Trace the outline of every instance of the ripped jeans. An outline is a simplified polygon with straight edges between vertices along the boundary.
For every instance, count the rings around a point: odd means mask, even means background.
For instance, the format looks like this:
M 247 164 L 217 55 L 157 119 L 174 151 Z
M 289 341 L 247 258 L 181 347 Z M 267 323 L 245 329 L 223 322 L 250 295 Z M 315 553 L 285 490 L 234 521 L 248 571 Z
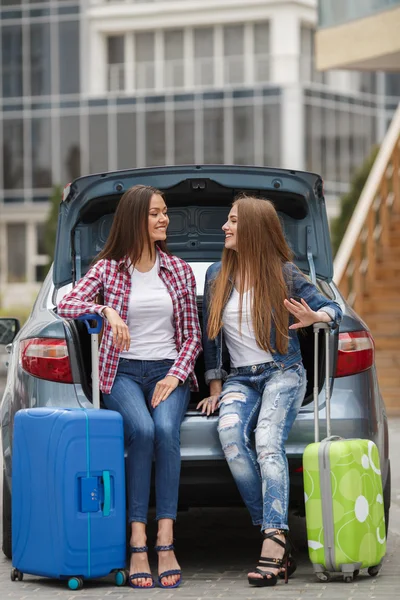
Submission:
M 299 363 L 285 370 L 280 369 L 271 362 L 258 365 L 234 368 L 223 385 L 220 402 L 218 433 L 225 456 L 242 498 L 248 509 L 254 525 L 261 525 L 262 530 L 273 528 L 288 529 L 289 476 L 285 445 L 288 435 L 303 401 L 306 387 L 306 376 L 303 364 Z

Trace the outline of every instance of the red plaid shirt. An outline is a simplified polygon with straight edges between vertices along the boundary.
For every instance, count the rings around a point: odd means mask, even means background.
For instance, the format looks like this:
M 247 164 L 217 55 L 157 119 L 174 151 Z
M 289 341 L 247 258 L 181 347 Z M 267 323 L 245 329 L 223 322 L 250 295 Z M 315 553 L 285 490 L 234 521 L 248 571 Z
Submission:
M 198 391 L 198 386 L 194 371 L 195 362 L 201 350 L 201 333 L 196 302 L 196 282 L 191 268 L 186 262 L 175 256 L 170 256 L 158 249 L 160 267 L 159 276 L 166 286 L 172 300 L 175 328 L 175 339 L 178 355 L 168 374 L 176 377 L 183 382 L 189 377 L 191 390 Z M 74 319 L 86 313 L 100 313 L 105 306 L 115 309 L 126 324 L 128 315 L 128 304 L 131 287 L 131 279 L 127 258 L 118 261 L 106 259 L 98 261 L 77 284 L 58 304 L 58 313 L 61 317 Z M 114 347 L 111 327 L 105 318 L 105 324 L 99 354 L 100 388 L 106 394 L 111 392 L 119 361 L 120 351 Z M 104 305 L 95 304 L 94 300 L 101 291 L 104 295 Z

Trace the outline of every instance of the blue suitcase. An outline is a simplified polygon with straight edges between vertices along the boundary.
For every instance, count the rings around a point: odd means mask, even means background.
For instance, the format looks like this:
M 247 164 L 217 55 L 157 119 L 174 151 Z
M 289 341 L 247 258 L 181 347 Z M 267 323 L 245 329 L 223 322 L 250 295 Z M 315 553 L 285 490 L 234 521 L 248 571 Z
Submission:
M 126 512 L 123 423 L 121 415 L 115 411 L 87 409 L 34 408 L 18 411 L 15 416 L 12 467 L 12 545 L 13 567 L 10 578 L 22 580 L 23 573 L 68 580 L 69 589 L 81 589 L 83 580 L 105 576 L 114 570 L 116 585 L 124 585 L 126 581 Z

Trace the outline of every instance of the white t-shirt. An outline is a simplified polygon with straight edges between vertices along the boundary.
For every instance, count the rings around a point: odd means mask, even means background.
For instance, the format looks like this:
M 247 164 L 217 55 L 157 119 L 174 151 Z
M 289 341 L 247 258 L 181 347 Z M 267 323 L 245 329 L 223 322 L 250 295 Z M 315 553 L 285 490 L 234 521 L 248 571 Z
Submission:
M 247 366 L 270 362 L 273 360 L 271 353 L 266 352 L 259 347 L 256 341 L 252 322 L 251 311 L 251 307 L 252 289 L 243 294 L 243 300 L 241 329 L 239 332 L 239 316 L 240 306 L 239 304 L 240 296 L 236 289 L 234 288 L 230 298 L 225 307 L 223 314 L 223 331 L 227 347 L 229 352 L 231 365 L 235 368 L 243 366 Z
M 128 318 L 127 323 L 129 328 L 131 341 L 129 350 L 121 352 L 121 357 L 138 360 L 152 360 L 175 359 L 178 353 L 176 349 L 172 299 L 164 283 L 159 276 L 159 259 L 157 254 L 156 262 L 151 270 L 143 273 L 131 267 L 131 288 L 128 306 Z

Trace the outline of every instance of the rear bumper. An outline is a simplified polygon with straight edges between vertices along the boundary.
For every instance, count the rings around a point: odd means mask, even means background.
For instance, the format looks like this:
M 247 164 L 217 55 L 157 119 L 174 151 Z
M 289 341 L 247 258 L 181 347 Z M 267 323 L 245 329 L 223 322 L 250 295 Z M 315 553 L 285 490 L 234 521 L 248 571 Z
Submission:
M 331 433 L 346 438 L 358 438 L 371 439 L 378 447 L 380 456 L 383 485 L 385 486 L 389 467 L 387 419 L 377 384 L 375 368 L 353 376 L 335 379 L 331 402 Z M 194 487 L 198 478 L 199 488 L 211 488 L 203 494 L 215 492 L 216 499 L 222 495 L 235 497 L 236 491 L 224 494 L 225 487 L 231 484 L 231 474 L 226 466 L 217 431 L 218 416 L 206 417 L 193 410 L 186 417 L 181 428 L 182 486 Z M 292 494 L 301 495 L 302 502 L 302 457 L 306 446 L 314 441 L 314 402 L 301 409 L 293 426 L 286 444 L 286 453 L 288 457 Z M 324 390 L 322 390 L 319 399 L 320 439 L 326 437 L 326 413 L 324 401 Z

